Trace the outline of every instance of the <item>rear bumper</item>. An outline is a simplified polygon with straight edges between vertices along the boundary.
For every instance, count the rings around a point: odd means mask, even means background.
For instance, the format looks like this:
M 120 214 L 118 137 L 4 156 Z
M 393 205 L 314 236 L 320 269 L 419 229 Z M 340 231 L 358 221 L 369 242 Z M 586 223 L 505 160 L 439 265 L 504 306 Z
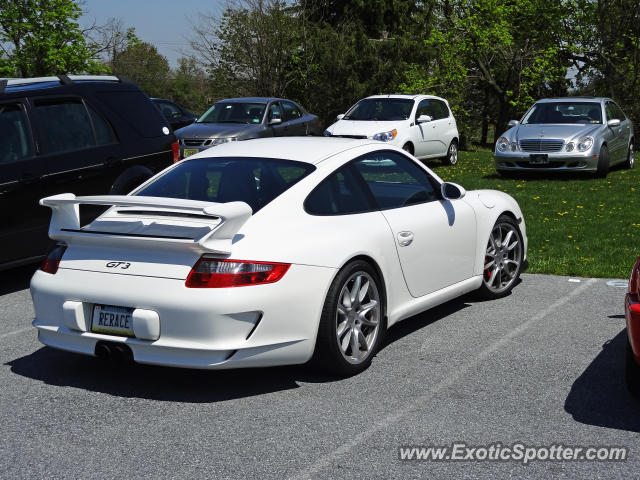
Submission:
M 283 278 L 274 284 L 245 287 L 213 289 L 192 289 L 184 287 L 184 280 L 143 277 L 61 269 L 54 276 L 38 270 L 32 279 L 31 290 L 36 316 L 32 324 L 38 329 L 39 340 L 47 346 L 94 356 L 96 343 L 100 340 L 125 344 L 131 349 L 135 362 L 180 367 L 210 369 L 252 367 L 305 363 L 313 353 L 318 325 L 326 293 L 335 274 L 335 269 L 293 265 Z M 91 312 L 94 304 L 119 305 L 156 312 L 159 319 L 159 335 L 155 341 L 91 332 Z M 87 319 L 84 323 L 63 310 L 65 302 L 82 304 L 77 310 L 87 312 Z
M 640 365 L 640 313 L 634 312 L 630 307 L 630 303 L 640 303 L 634 295 L 627 293 L 625 297 L 625 316 L 628 338 L 634 354 L 637 365 Z

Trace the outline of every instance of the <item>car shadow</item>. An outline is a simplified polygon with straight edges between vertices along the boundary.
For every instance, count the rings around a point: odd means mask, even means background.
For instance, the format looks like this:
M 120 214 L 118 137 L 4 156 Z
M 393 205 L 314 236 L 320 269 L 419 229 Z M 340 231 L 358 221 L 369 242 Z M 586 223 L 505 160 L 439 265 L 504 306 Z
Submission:
M 210 403 L 299 388 L 299 382 L 314 383 L 328 383 L 341 381 L 345 378 L 323 374 L 309 365 L 231 370 L 195 370 L 137 364 L 115 365 L 96 358 L 62 351 L 47 347 L 43 347 L 30 354 L 6 363 L 14 374 L 40 381 L 52 386 L 71 387 L 122 397 L 193 403 Z M 390 328 L 382 349 L 390 344 L 470 305 L 461 297 L 408 319 Z
M 625 384 L 624 375 L 625 351 L 627 339 L 626 329 L 623 329 L 620 333 L 603 345 L 602 350 L 581 375 L 575 380 L 565 401 L 564 409 L 578 422 L 591 425 L 635 432 L 640 432 L 640 402 L 636 401 L 628 392 Z
M 12 293 L 29 288 L 31 278 L 39 266 L 38 264 L 32 264 L 7 270 L 0 272 L 0 296 L 3 295 Z

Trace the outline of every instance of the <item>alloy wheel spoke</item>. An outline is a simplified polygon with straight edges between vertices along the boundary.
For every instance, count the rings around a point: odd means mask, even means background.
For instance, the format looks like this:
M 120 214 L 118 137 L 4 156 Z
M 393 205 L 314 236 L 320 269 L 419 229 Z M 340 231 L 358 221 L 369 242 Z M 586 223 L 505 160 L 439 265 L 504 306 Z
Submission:
M 512 237 L 514 233 L 514 231 L 510 229 L 504 238 L 504 241 L 502 242 L 504 246 L 508 246 Z
M 348 330 L 348 322 L 349 321 L 345 320 L 339 324 L 337 328 L 337 335 L 339 341 Z
M 484 268 L 486 270 L 490 268 L 491 266 L 495 265 L 495 260 L 493 257 L 489 262 L 485 263 Z
M 359 274 L 355 279 L 350 294 L 350 301 L 352 306 L 354 306 L 354 307 L 358 305 L 358 297 L 361 286 L 362 277 Z
M 351 309 L 352 307 L 352 303 L 349 291 L 346 287 L 343 291 L 342 298 L 342 305 L 347 309 Z
M 355 329 L 352 329 L 350 337 L 351 352 L 351 356 L 357 359 L 360 355 L 359 343 Z
M 341 349 L 345 354 L 350 343 L 352 335 L 352 329 L 347 329 L 347 333 L 342 339 L 340 343 L 341 343 Z
M 517 261 L 512 259 L 505 259 L 504 262 L 506 264 L 511 264 L 515 266 L 516 267 L 517 267 L 521 264 Z
M 369 281 L 365 279 L 365 282 L 360 289 L 358 296 L 358 305 L 359 303 L 359 306 L 366 296 L 369 290 Z
M 508 251 L 512 251 L 519 243 L 519 242 L 516 238 L 512 244 L 508 245 L 507 249 Z
M 368 351 L 369 347 L 367 340 L 365 336 L 359 327 L 355 327 L 356 335 L 358 342 L 360 348 L 361 346 L 363 351 Z

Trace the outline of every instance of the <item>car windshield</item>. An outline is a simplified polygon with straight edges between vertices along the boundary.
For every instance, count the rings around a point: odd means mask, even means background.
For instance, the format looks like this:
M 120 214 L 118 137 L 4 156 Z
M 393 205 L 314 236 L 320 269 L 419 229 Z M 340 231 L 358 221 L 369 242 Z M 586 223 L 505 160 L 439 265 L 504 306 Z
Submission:
M 252 102 L 219 102 L 214 105 L 197 120 L 197 123 L 233 123 L 256 124 L 261 123 L 266 107 L 266 103 Z
M 405 120 L 410 117 L 414 102 L 414 100 L 397 98 L 372 98 L 362 100 L 349 110 L 344 117 L 345 120 L 372 121 L 382 121 Z
M 211 202 L 222 202 L 242 201 L 248 203 L 254 213 L 313 171 L 315 167 L 307 163 L 271 158 L 219 157 L 221 158 L 203 158 L 184 161 L 160 177 L 140 191 L 135 195 L 197 200 Z
M 602 124 L 602 115 L 600 103 L 594 102 L 542 102 L 534 105 L 524 118 L 521 124 Z

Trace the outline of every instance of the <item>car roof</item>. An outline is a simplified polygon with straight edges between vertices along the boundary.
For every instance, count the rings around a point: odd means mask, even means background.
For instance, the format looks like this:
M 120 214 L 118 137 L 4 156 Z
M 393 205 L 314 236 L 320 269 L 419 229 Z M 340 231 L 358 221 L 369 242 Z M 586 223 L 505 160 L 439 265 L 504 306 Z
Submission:
M 291 100 L 282 98 L 272 97 L 240 97 L 236 98 L 232 98 L 222 99 L 215 103 L 224 102 L 234 103 L 247 102 L 260 102 L 281 101 L 279 100 L 288 101 L 293 101 Z
M 536 103 L 564 102 L 586 101 L 593 102 L 600 102 L 605 101 L 611 99 L 604 97 L 555 97 L 553 98 L 546 98 L 538 100 Z
M 275 138 L 265 138 L 231 142 L 210 148 L 188 158 L 184 161 L 201 158 L 222 157 L 251 157 L 274 158 L 303 162 L 315 165 L 330 157 L 356 147 L 367 145 L 384 145 L 379 141 L 364 139 L 355 139 L 335 137 L 279 137 Z
M 385 94 L 383 95 L 373 95 L 365 98 L 367 99 L 384 98 L 414 99 L 421 98 L 431 98 L 441 100 L 445 100 L 444 98 L 432 95 L 420 94 Z

